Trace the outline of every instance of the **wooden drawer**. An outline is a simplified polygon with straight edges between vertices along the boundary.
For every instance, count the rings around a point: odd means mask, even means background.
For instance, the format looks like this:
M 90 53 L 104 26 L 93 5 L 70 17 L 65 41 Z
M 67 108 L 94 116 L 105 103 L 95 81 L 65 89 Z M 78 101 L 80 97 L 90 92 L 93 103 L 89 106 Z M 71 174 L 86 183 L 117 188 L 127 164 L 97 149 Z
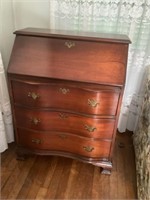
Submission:
M 15 107 L 15 109 L 16 123 L 17 127 L 21 127 L 35 130 L 44 131 L 49 131 L 67 132 L 75 134 L 92 138 L 99 138 L 110 139 L 112 138 L 114 129 L 115 121 L 114 119 L 102 119 L 85 117 L 80 115 L 74 115 L 76 114 L 57 112 L 41 111 L 26 109 Z
M 65 110 L 74 112 L 90 114 L 99 115 L 116 115 L 116 112 L 120 93 L 119 92 L 120 90 L 113 89 L 108 89 L 108 87 L 102 86 L 100 90 L 95 90 L 87 88 L 81 88 L 78 86 L 67 84 L 58 84 L 52 83 L 48 84 L 32 82 L 26 82 L 12 81 L 13 95 L 14 100 L 15 104 L 20 104 L 24 106 L 28 106 L 36 108 L 48 108 L 60 110 Z
M 75 136 L 75 135 L 59 133 L 49 132 L 48 133 L 42 132 L 35 132 L 23 129 L 18 129 L 18 135 L 19 145 L 26 147 L 26 148 L 43 150 L 58 151 L 67 152 L 75 154 L 92 158 L 105 157 L 105 158 L 109 156 L 110 151 L 111 141 L 107 140 L 106 141 L 102 140 L 93 140 L 83 137 Z
M 17 36 L 15 43 L 15 47 L 11 59 L 14 62 L 10 62 L 9 71 L 11 73 L 13 68 L 13 73 L 21 74 L 26 75 L 37 76 L 70 80 L 89 82 L 96 83 L 103 83 L 115 85 L 123 85 L 125 80 L 126 66 L 127 59 L 128 45 L 121 43 L 96 42 L 76 40 L 61 39 L 37 37 Z M 32 68 L 31 65 L 31 60 L 32 62 Z

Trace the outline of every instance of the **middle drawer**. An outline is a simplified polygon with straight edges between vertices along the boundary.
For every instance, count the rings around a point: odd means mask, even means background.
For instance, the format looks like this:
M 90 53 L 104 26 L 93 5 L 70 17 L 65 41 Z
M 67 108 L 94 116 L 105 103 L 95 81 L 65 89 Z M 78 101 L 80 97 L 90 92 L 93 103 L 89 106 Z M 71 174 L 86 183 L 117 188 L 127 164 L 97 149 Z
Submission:
M 82 136 L 85 136 L 91 138 L 104 138 L 111 139 L 112 137 L 115 123 L 115 119 L 103 119 L 87 117 L 82 116 L 65 112 L 58 112 L 44 111 L 40 111 L 35 109 L 31 110 L 25 108 L 21 108 L 16 106 L 15 111 L 16 122 L 18 127 L 42 131 L 55 131 L 68 132 Z

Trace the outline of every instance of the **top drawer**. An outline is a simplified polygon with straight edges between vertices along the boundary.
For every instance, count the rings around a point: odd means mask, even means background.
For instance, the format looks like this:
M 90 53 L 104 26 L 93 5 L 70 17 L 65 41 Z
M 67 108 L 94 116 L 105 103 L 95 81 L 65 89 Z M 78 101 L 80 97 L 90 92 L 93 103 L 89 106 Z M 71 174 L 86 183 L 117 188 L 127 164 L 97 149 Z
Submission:
M 42 77 L 54 78 L 68 80 L 87 82 L 96 83 L 103 83 L 111 85 L 123 85 L 125 81 L 126 65 L 127 59 L 128 45 L 120 43 L 98 42 L 85 41 L 79 40 L 70 40 L 57 38 L 50 38 L 22 36 L 17 36 L 15 42 L 14 47 L 9 66 L 8 72 L 10 73 L 28 75 Z
M 42 108 L 58 110 L 65 110 L 82 113 L 88 114 L 101 115 L 116 115 L 116 113 L 120 92 L 120 90 L 114 87 L 101 86 L 99 89 L 92 89 L 88 87 L 80 87 L 80 85 L 75 85 L 64 82 L 65 83 L 54 83 L 56 82 L 48 83 L 27 82 L 13 81 L 12 80 L 13 95 L 14 103 L 35 108 Z

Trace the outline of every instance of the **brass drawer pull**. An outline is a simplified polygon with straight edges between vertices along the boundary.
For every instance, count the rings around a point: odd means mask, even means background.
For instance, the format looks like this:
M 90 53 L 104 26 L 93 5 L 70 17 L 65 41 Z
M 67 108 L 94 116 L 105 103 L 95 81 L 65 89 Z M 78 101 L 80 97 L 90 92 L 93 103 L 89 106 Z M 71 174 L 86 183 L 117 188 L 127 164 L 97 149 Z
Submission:
M 69 49 L 75 46 L 75 42 L 70 41 L 66 41 L 65 43 L 65 47 L 66 45 Z
M 86 130 L 90 132 L 94 132 L 96 129 L 96 127 L 90 126 L 86 124 L 84 126 Z
M 28 95 L 28 97 L 30 97 L 34 100 L 36 100 L 40 97 L 38 93 L 37 95 L 35 92 L 29 92 Z
M 68 115 L 64 113 L 59 113 L 59 117 L 62 119 L 67 119 L 68 117 Z
M 63 134 L 59 134 L 58 136 L 62 139 L 66 139 L 67 137 L 67 135 Z
M 60 88 L 59 91 L 63 94 L 68 94 L 66 93 L 70 92 L 70 90 L 65 88 Z
M 33 142 L 31 143 L 40 144 L 43 142 L 39 139 L 32 139 L 31 141 Z
M 96 108 L 99 103 L 95 100 L 93 99 L 88 99 L 88 105 L 89 105 L 94 108 Z
M 94 149 L 94 147 L 88 146 L 83 146 L 83 149 L 88 152 L 92 152 Z
M 38 125 L 36 124 L 40 123 L 40 119 L 36 118 L 32 118 L 30 119 L 31 123 L 33 123 L 34 125 Z

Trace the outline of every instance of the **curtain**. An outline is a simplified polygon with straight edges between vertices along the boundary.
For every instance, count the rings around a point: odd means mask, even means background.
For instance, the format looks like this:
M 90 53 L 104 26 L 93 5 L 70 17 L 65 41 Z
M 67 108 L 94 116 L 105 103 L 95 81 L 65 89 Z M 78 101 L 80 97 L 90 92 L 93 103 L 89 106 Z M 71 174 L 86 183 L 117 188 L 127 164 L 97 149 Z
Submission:
M 8 92 L 7 84 L 6 80 L 5 73 L 2 60 L 1 53 L 0 54 L 0 152 L 1 152 L 5 151 L 8 147 L 8 143 L 12 142 L 14 141 L 14 137 L 12 121 L 12 116 L 11 112 L 10 103 Z
M 62 0 L 50 0 L 50 25 L 51 29 L 80 30 L 85 31 L 102 32 L 124 34 L 128 35 L 132 42 L 129 49 L 128 63 L 125 92 L 124 93 L 120 116 L 118 126 L 119 131 L 123 132 L 127 129 L 134 132 L 141 110 L 141 106 L 143 97 L 143 91 L 145 70 L 147 65 L 150 64 L 150 0 Z

